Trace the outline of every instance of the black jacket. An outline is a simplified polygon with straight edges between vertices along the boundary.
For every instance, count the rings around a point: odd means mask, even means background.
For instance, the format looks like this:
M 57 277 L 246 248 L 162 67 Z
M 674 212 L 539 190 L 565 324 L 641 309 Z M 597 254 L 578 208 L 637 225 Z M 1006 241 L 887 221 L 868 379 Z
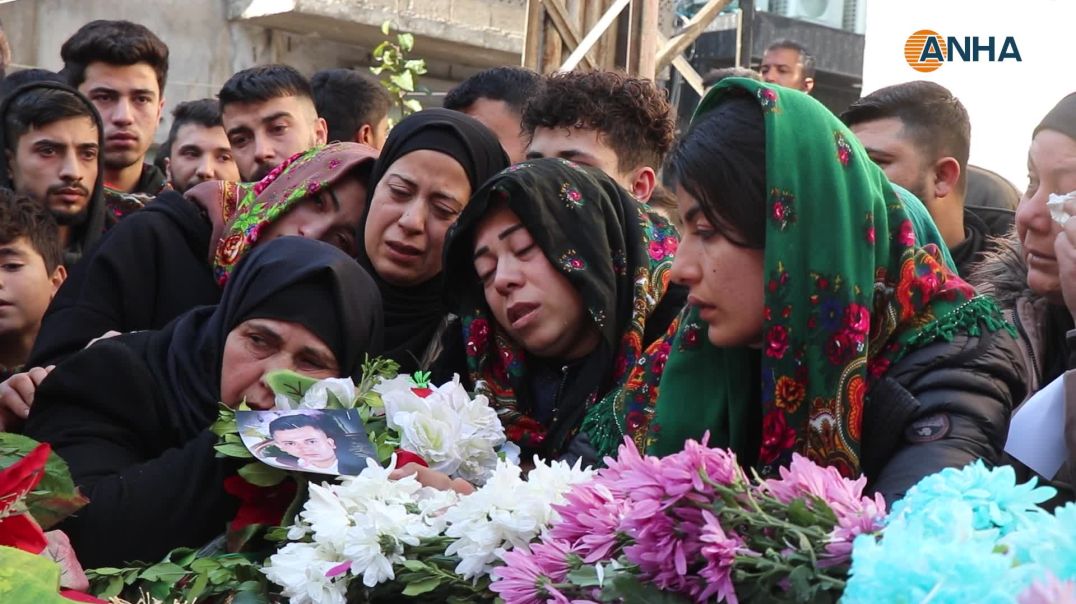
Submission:
M 110 330 L 126 332 L 161 328 L 180 314 L 197 306 L 218 303 L 221 293 L 213 277 L 208 255 L 211 226 L 202 216 L 197 206 L 174 191 L 166 191 L 144 209 L 126 218 L 107 233 L 104 239 L 75 266 L 52 302 L 45 316 L 27 366 L 43 366 L 56 363 L 85 347 L 88 342 Z
M 25 435 L 51 444 L 69 465 L 73 478 L 92 503 L 59 526 L 70 538 L 81 563 L 87 568 L 123 565 L 134 560 L 157 561 L 169 550 L 182 546 L 199 547 L 223 532 L 237 509 L 238 502 L 223 491 L 223 480 L 237 469 L 239 460 L 215 457 L 216 436 L 208 430 L 212 417 L 207 413 L 198 431 L 175 420 L 172 404 L 144 357 L 152 331 L 103 341 L 69 359 L 42 382 L 35 396 L 36 403 L 25 427 Z
M 992 466 L 1004 463 L 1002 452 L 1007 434 L 1011 409 L 1024 398 L 1024 361 L 1016 341 L 1007 331 L 987 332 L 984 328 L 982 336 L 959 335 L 952 342 L 936 342 L 910 352 L 891 367 L 872 387 L 867 396 L 862 427 L 862 469 L 869 480 L 868 489 L 883 494 L 888 502 L 898 499 L 920 479 L 948 467 L 961 467 L 980 458 Z
M 964 241 L 950 248 L 951 255 L 956 265 L 959 275 L 966 278 L 971 272 L 973 266 L 982 260 L 985 254 L 993 248 L 992 238 L 1006 235 L 1011 229 L 1014 222 L 1014 211 L 998 208 L 965 206 L 963 213 L 965 236 Z

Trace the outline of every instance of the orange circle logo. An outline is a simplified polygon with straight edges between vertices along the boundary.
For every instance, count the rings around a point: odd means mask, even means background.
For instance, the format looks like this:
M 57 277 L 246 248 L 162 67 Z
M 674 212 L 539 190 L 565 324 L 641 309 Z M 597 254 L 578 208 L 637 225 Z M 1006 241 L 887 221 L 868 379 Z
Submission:
M 929 41 L 937 46 L 931 50 L 940 49 L 940 53 L 944 56 L 947 52 L 946 43 L 944 37 L 934 31 L 925 29 L 914 32 L 908 39 L 905 45 L 905 58 L 909 65 L 918 72 L 926 73 L 934 71 L 942 66 L 943 62 L 937 58 L 931 57 L 924 60 L 920 60 Z

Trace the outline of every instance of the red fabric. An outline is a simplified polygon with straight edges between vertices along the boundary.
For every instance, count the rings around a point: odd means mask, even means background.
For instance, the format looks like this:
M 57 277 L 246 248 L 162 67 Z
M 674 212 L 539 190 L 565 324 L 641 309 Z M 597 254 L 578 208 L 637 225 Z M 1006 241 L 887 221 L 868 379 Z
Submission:
M 284 515 L 296 495 L 296 483 L 289 478 L 277 485 L 270 487 L 262 487 L 251 484 L 240 476 L 236 475 L 225 479 L 224 484 L 225 491 L 241 501 L 240 507 L 230 526 L 231 531 L 238 531 L 252 524 L 276 526 L 282 521 Z
M 409 463 L 416 463 L 421 465 L 424 467 L 429 467 L 427 462 L 418 455 L 412 452 L 401 449 L 397 449 L 395 452 L 396 456 L 396 464 L 395 469 L 401 468 Z
M 45 550 L 48 543 L 44 533 L 38 524 L 27 514 L 18 514 L 0 520 L 0 545 L 11 547 L 34 554 L 38 554 Z
M 73 590 L 60 590 L 60 595 L 65 598 L 72 601 L 94 604 L 108 604 L 108 602 L 85 593 Z

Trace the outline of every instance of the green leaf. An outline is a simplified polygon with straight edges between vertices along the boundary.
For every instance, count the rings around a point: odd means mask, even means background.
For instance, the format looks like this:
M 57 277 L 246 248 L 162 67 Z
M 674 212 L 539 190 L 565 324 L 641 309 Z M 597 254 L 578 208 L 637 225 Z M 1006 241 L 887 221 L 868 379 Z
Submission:
M 420 102 L 416 99 L 408 99 L 403 101 L 403 105 L 412 112 L 418 112 L 422 110 L 422 106 Z
M 218 568 L 221 566 L 220 562 L 213 558 L 200 558 L 192 562 L 189 567 L 192 572 L 201 573 L 205 573 Z
M 254 462 L 241 467 L 238 472 L 246 481 L 254 485 L 264 487 L 269 487 L 274 486 L 282 482 L 288 475 L 286 471 L 272 467 L 260 462 Z
M 205 590 L 208 584 L 208 578 L 207 574 L 198 574 L 185 596 L 192 601 L 197 599 Z
M 215 445 L 216 451 L 224 456 L 240 458 L 253 458 L 253 456 L 246 447 L 246 445 L 234 443 L 224 443 Z
M 189 571 L 171 562 L 164 562 L 151 567 L 142 573 L 141 578 L 147 581 L 162 581 L 174 583 L 188 574 Z
M 814 525 L 814 515 L 808 507 L 803 499 L 796 499 L 788 504 L 788 515 L 790 520 L 797 525 L 807 527 Z
M 101 568 L 89 569 L 85 571 L 88 577 L 92 579 L 98 576 L 104 577 L 107 576 L 119 575 L 128 570 L 126 569 L 111 567 L 99 567 Z
M 387 20 L 382 23 L 381 27 L 381 31 L 383 35 L 387 36 L 391 33 L 392 22 L 389 20 Z
M 0 601 L 18 603 L 58 603 L 63 601 L 57 593 L 60 580 L 60 567 L 54 561 L 11 547 L 0 546 Z
M 408 570 L 417 572 L 419 571 L 423 571 L 428 569 L 428 565 L 420 560 L 406 559 L 401 564 Z
M 391 76 L 390 75 L 390 80 L 400 88 L 403 90 L 410 92 L 414 90 L 414 82 L 413 77 L 410 71 L 404 71 L 403 73 Z
M 610 595 L 621 598 L 624 604 L 685 604 L 689 601 L 671 593 L 664 592 L 651 585 L 642 584 L 635 576 L 624 573 L 619 575 L 613 579 L 611 593 L 602 595 Z
M 318 381 L 316 378 L 305 376 L 289 370 L 276 370 L 266 375 L 265 380 L 272 391 L 276 394 L 283 394 L 297 404 L 309 388 Z
M 414 45 L 414 38 L 413 34 L 409 33 L 400 33 L 397 37 L 398 44 L 404 52 L 409 52 L 413 49 Z
M 406 596 L 415 596 L 430 592 L 440 586 L 441 580 L 439 577 L 433 577 L 409 584 L 408 584 L 401 593 Z
M 30 514 L 43 529 L 47 530 L 88 503 L 88 499 L 83 496 L 73 482 L 67 463 L 54 452 L 49 452 L 42 477 L 36 486 L 25 498 L 24 503 Z M 12 465 L 33 451 L 40 443 L 33 439 L 19 434 L 0 432 L 0 468 L 6 468 Z
M 196 560 L 197 551 L 192 548 L 177 548 L 168 553 L 165 559 L 180 566 L 186 567 L 192 564 Z
M 268 597 L 260 591 L 239 591 L 231 601 L 231 604 L 267 604 L 269 601 Z
M 124 583 L 121 577 L 111 577 L 105 590 L 98 595 L 103 598 L 108 598 L 119 595 L 123 589 Z
M 600 586 L 596 567 L 592 565 L 586 565 L 568 573 L 567 580 L 573 584 L 582 587 Z

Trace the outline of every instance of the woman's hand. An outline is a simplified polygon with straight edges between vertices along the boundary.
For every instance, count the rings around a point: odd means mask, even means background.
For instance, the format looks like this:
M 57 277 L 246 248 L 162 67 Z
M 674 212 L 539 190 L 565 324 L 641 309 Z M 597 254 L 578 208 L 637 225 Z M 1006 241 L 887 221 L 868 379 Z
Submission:
M 397 480 L 414 474 L 417 481 L 424 486 L 430 487 L 440 490 L 453 490 L 459 494 L 466 495 L 473 493 L 475 489 L 474 485 L 460 478 L 452 479 L 446 474 L 429 468 L 414 462 L 410 462 L 390 473 L 390 478 Z
M 1064 300 L 1070 313 L 1076 320 L 1076 218 L 1076 200 L 1068 200 L 1065 205 L 1065 210 L 1070 219 L 1065 222 L 1060 233 L 1056 237 L 1054 245 L 1058 268 L 1058 275 Z
M 22 424 L 29 414 L 37 387 L 56 366 L 49 366 L 45 368 L 38 367 L 32 368 L 25 372 L 15 374 L 0 384 L 0 431 L 10 431 Z

